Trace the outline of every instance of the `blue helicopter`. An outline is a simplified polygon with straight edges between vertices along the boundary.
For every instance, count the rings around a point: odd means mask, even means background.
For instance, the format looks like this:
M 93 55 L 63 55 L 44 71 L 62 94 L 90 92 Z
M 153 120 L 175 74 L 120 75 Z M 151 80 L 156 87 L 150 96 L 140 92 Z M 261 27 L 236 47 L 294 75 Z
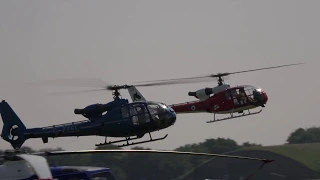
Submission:
M 98 146 L 122 142 L 127 142 L 124 144 L 118 146 L 121 147 L 144 143 L 162 140 L 166 138 L 169 135 L 167 133 L 164 137 L 153 139 L 150 132 L 152 132 L 161 130 L 173 125 L 176 120 L 176 112 L 170 107 L 162 102 L 147 101 L 137 89 L 134 85 L 127 85 L 117 86 L 108 86 L 104 89 L 113 91 L 114 100 L 105 104 L 93 104 L 81 109 L 75 109 L 74 114 L 82 115 L 87 118 L 87 120 L 38 128 L 27 128 L 8 103 L 4 99 L 0 104 L 0 113 L 4 124 L 1 135 L 3 139 L 11 144 L 14 149 L 19 149 L 27 139 L 34 138 L 42 138 L 43 143 L 47 143 L 49 138 L 79 136 L 105 136 L 105 143 L 95 144 Z M 127 89 L 131 97 L 133 102 L 129 103 L 128 99 L 120 98 L 119 89 Z M 133 140 L 142 138 L 147 133 L 151 136 L 149 140 L 137 142 L 130 142 Z M 112 137 L 125 138 L 117 141 L 111 141 L 107 142 L 107 137 Z

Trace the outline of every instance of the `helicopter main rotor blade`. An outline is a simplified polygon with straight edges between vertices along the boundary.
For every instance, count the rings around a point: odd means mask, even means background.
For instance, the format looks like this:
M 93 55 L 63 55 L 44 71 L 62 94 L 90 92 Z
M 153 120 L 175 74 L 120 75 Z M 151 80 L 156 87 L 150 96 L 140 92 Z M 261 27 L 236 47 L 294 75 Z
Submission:
M 234 72 L 228 73 L 222 73 L 214 74 L 199 76 L 183 78 L 168 79 L 158 80 L 149 81 L 135 82 L 138 83 L 145 83 L 149 82 L 155 84 L 159 83 L 160 82 L 167 82 L 174 81 L 173 83 L 170 84 L 175 84 L 174 82 L 178 82 L 176 84 L 180 84 L 180 81 L 184 81 L 185 83 L 190 81 L 191 80 L 195 80 L 199 79 L 208 78 L 228 76 L 228 75 L 241 73 L 257 71 L 262 70 L 278 68 L 283 67 L 298 65 L 305 64 L 307 63 L 294 63 L 296 64 L 291 64 L 276 66 L 263 68 L 247 70 Z M 161 83 L 160 85 L 162 85 Z
M 54 86 L 73 87 L 77 87 L 96 88 L 94 89 L 78 91 L 60 92 L 49 93 L 46 95 L 53 95 L 57 96 L 71 94 L 75 94 L 89 92 L 100 91 L 107 90 L 111 91 L 111 89 L 114 86 L 107 83 L 99 78 L 93 77 L 90 77 L 86 78 L 73 78 L 65 79 L 49 80 L 40 82 L 36 82 L 28 83 L 27 84 L 31 85 L 50 86 Z
M 263 159 L 259 158 L 250 157 L 238 156 L 227 155 L 221 154 L 199 153 L 193 152 L 173 151 L 165 150 L 134 150 L 130 149 L 132 150 L 89 150 L 69 151 L 60 151 L 46 152 L 42 152 L 32 153 L 33 155 L 37 155 L 54 156 L 61 155 L 80 154 L 100 153 L 156 153 L 171 154 L 175 154 L 194 155 L 202 156 L 221 157 L 228 158 L 245 159 L 249 160 L 262 161 L 266 163 L 274 161 L 274 160 Z
M 36 82 L 28 83 L 26 84 L 33 85 L 52 86 L 60 86 L 79 87 L 84 87 L 103 88 L 107 88 L 108 85 L 109 84 L 99 78 L 94 77 L 90 77 L 88 78 L 74 78 L 64 79 L 48 80 L 40 82 Z
M 262 70 L 272 69 L 276 68 L 285 67 L 297 65 L 307 64 L 305 63 L 294 63 L 296 64 L 291 64 L 276 66 L 263 68 L 248 70 L 241 71 L 229 73 L 227 73 L 228 75 L 232 74 L 236 74 L 241 73 L 250 72 Z
M 212 79 L 208 77 L 207 78 L 205 77 L 206 78 L 202 78 L 198 80 L 196 79 L 189 79 L 183 80 L 183 79 L 171 81 L 166 81 L 160 82 L 162 81 L 157 82 L 153 82 L 141 84 L 135 84 L 132 86 L 141 87 L 157 86 L 166 85 L 183 84 L 195 83 L 199 83 L 204 82 L 212 81 Z
M 119 86 L 115 85 L 109 85 L 102 80 L 98 78 L 73 78 L 67 79 L 53 80 L 35 83 L 31 83 L 33 84 L 44 85 L 51 85 L 51 86 L 55 85 L 66 86 L 87 87 L 91 87 L 100 88 L 98 89 L 84 91 L 64 92 L 50 94 L 52 95 L 56 95 L 85 92 L 97 91 L 106 90 L 112 90 L 125 89 L 131 86 L 142 87 L 158 86 L 165 85 L 184 84 L 195 83 L 206 82 L 211 81 L 211 78 L 219 78 L 233 74 L 235 74 L 256 71 L 270 69 L 296 65 L 307 64 L 305 63 L 297 63 L 295 64 L 290 64 L 270 67 L 254 69 L 234 72 L 228 73 L 222 73 L 200 76 L 184 78 L 168 79 L 162 80 L 148 81 L 144 81 L 145 83 L 141 82 L 137 84 L 127 85 L 123 85 Z
M 46 94 L 48 95 L 57 96 L 71 94 L 76 94 L 90 92 L 101 91 L 105 91 L 110 89 L 106 89 L 104 88 L 102 89 L 93 89 L 89 90 L 77 91 L 61 92 L 55 92 Z
M 48 95 L 58 95 L 58 96 L 62 95 L 73 94 L 89 92 L 100 91 L 107 90 L 111 91 L 121 89 L 125 89 L 131 86 L 142 87 L 155 86 L 166 85 L 175 84 L 180 83 L 178 84 L 193 83 L 197 83 L 195 82 L 187 82 L 182 80 L 182 81 L 169 82 L 149 83 L 142 84 L 124 85 L 112 85 L 108 84 L 102 80 L 101 79 L 92 77 L 93 78 L 75 78 L 65 79 L 51 80 L 40 82 L 28 83 L 33 85 L 52 86 L 59 86 L 80 87 L 92 87 L 96 89 L 78 91 L 60 92 L 48 93 Z M 202 79 L 202 80 L 196 82 L 201 82 L 201 81 L 205 82 L 209 80 Z

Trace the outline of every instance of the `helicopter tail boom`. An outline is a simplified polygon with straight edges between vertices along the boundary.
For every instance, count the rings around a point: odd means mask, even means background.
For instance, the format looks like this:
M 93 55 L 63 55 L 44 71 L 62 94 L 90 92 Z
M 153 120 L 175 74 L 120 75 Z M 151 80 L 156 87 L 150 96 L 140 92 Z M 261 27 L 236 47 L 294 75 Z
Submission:
M 10 143 L 13 147 L 14 148 L 20 148 L 24 142 L 25 142 L 26 138 L 24 134 L 27 129 L 26 127 L 14 111 L 10 106 L 5 100 L 2 100 L 0 104 L 0 112 L 3 123 L 3 127 L 2 131 L 1 136 L 4 140 Z

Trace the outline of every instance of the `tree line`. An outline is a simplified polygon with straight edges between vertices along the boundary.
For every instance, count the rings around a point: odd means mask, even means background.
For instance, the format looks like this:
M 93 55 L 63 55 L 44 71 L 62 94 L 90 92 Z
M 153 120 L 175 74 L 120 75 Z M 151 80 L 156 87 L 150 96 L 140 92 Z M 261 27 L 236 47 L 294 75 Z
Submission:
M 173 179 L 185 173 L 194 167 L 204 162 L 209 157 L 201 157 L 184 155 L 162 154 L 113 153 L 111 154 L 89 154 L 47 157 L 48 161 L 50 165 L 94 166 L 109 167 L 118 179 L 126 180 L 127 179 L 135 180 L 142 179 Z M 262 145 L 248 142 L 239 145 L 235 140 L 227 138 L 217 138 L 215 139 L 207 139 L 203 142 L 185 145 L 175 149 L 177 151 L 201 152 L 208 153 L 217 153 L 221 154 L 247 147 L 258 146 Z M 299 128 L 294 131 L 288 136 L 287 141 L 288 144 L 315 143 L 320 142 L 320 127 L 312 127 L 307 129 Z M 20 149 L 30 152 L 53 151 L 59 151 L 63 150 L 62 148 L 50 149 L 43 149 L 35 150 L 29 147 L 25 146 Z M 114 145 L 99 146 L 95 149 L 121 149 Z M 143 148 L 138 146 L 131 149 L 150 149 L 148 148 Z M 3 149 L 0 153 L 3 154 Z

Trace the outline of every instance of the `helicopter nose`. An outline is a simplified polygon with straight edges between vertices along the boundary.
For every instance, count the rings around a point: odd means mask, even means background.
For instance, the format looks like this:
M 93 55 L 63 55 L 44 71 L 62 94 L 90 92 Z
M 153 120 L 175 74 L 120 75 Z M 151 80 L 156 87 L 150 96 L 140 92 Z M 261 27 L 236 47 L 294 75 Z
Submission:
M 176 121 L 176 114 L 174 110 L 170 107 L 167 108 L 169 109 L 171 118 L 170 119 L 172 126 Z
M 175 112 L 171 112 L 171 114 L 172 118 L 171 116 L 172 126 L 176 121 L 176 113 Z
M 267 100 L 268 102 L 268 97 L 265 91 L 262 91 L 263 100 L 266 105 Z

